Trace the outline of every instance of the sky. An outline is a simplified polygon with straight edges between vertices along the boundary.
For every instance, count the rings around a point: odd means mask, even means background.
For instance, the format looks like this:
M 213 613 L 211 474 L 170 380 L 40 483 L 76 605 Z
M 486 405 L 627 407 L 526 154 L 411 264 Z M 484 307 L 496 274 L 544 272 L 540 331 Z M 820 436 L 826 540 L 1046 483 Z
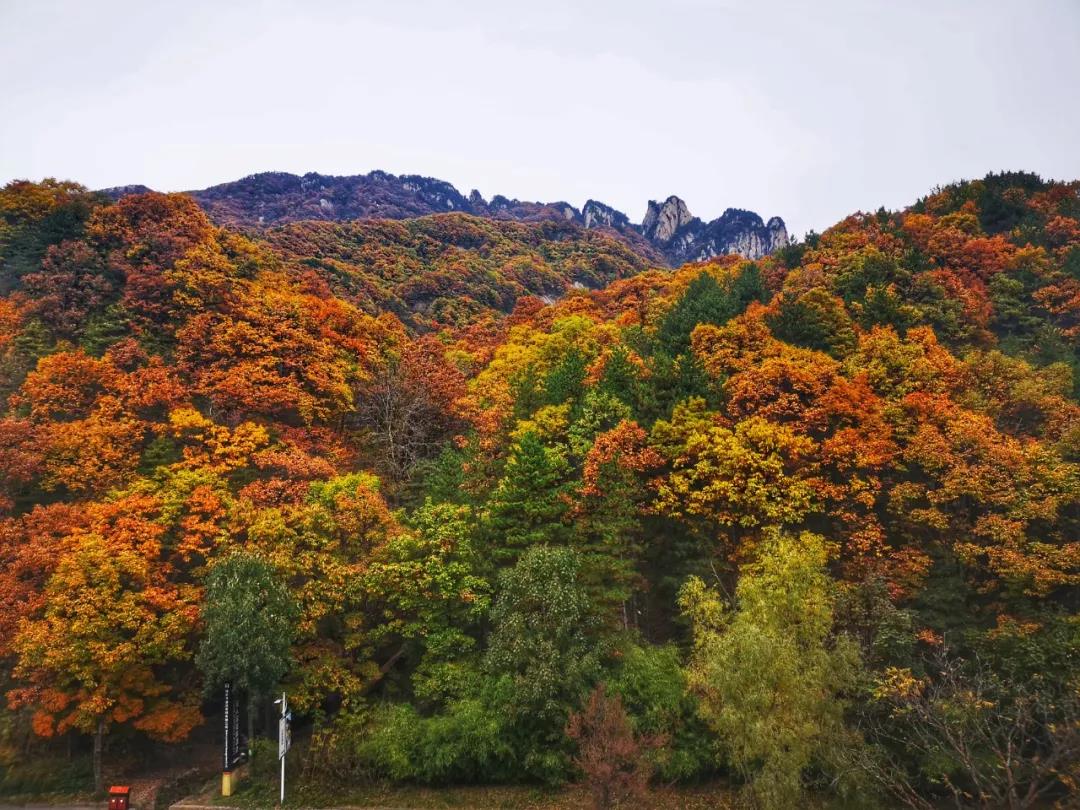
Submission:
M 904 207 L 939 185 L 1004 169 L 1027 169 L 1055 179 L 1080 179 L 1080 0 L 814 0 L 649 0 L 546 0 L 542 3 L 482 0 L 238 0 L 232 1 L 0 0 L 0 182 L 55 176 L 98 188 L 137 182 L 165 191 L 201 188 L 264 170 L 354 175 L 375 169 L 444 178 L 462 191 L 582 205 L 588 197 L 607 202 L 640 222 L 648 200 L 679 194 L 694 214 L 710 220 L 732 206 L 784 217 L 791 232 L 819 231 L 854 211 Z

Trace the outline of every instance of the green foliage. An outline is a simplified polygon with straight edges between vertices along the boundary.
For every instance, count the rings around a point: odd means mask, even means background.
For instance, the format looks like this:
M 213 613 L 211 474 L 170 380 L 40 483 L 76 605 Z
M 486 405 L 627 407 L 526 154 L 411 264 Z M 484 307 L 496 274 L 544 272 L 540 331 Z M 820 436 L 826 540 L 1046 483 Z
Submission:
M 25 760 L 0 763 L 0 796 L 8 797 L 73 796 L 84 794 L 88 785 L 93 782 L 91 758 L 84 754 L 72 757 L 38 751 Z
M 814 288 L 798 296 L 784 295 L 780 298 L 778 314 L 769 320 L 769 325 L 776 337 L 794 345 L 823 351 L 837 358 L 843 358 L 856 347 L 856 335 L 851 320 L 841 301 L 820 288 Z
M 250 776 L 256 780 L 271 780 L 278 776 L 279 771 L 278 744 L 276 740 L 259 737 L 250 742 Z
M 767 295 L 759 268 L 754 263 L 747 263 L 734 276 L 722 284 L 711 274 L 704 271 L 691 282 L 679 300 L 669 309 L 659 327 L 657 338 L 660 348 L 669 356 L 674 358 L 687 351 L 690 344 L 690 335 L 696 326 L 703 323 L 721 325 L 744 310 L 751 301 L 764 301 Z
M 698 699 L 690 691 L 677 649 L 672 645 L 657 646 L 634 643 L 621 650 L 620 665 L 608 683 L 613 694 L 620 696 L 638 732 L 665 740 L 654 754 L 658 775 L 664 782 L 693 780 L 712 773 L 715 768 L 717 753 L 713 739 L 708 728 L 698 715 Z
M 131 326 L 127 315 L 119 305 L 111 304 L 102 310 L 94 313 L 89 317 L 83 330 L 80 344 L 89 355 L 100 356 L 113 345 L 131 333 Z
M 584 393 L 584 382 L 586 366 L 586 361 L 582 353 L 576 350 L 571 350 L 562 359 L 548 374 L 544 383 L 544 394 L 545 404 L 558 405 L 568 401 L 578 401 Z
M 291 642 L 294 636 L 298 612 L 293 596 L 272 565 L 252 554 L 237 552 L 214 565 L 207 579 L 206 598 L 202 608 L 202 617 L 207 629 L 196 660 L 205 677 L 207 689 L 215 689 L 227 682 L 251 696 L 266 696 L 278 685 L 291 666 Z
M 595 394 L 608 395 L 616 398 L 631 408 L 639 407 L 642 397 L 646 395 L 645 387 L 639 377 L 639 370 L 630 360 L 627 346 L 617 345 L 604 367 L 604 372 L 595 388 L 590 388 L 586 393 L 586 404 L 589 396 Z
M 624 401 L 603 387 L 592 387 L 586 392 L 579 417 L 568 429 L 569 448 L 576 457 L 583 458 L 591 447 L 597 435 L 618 425 L 621 421 L 631 418 L 631 409 Z
M 498 595 L 490 617 L 494 625 L 484 665 L 492 677 L 488 702 L 507 723 L 507 733 L 524 774 L 552 783 L 566 777 L 568 762 L 564 731 L 570 707 L 577 705 L 599 673 L 600 651 L 590 632 L 594 624 L 587 596 L 578 580 L 579 564 L 575 553 L 568 549 L 536 546 L 527 551 L 515 566 L 500 577 Z
M 911 610 L 898 607 L 890 596 L 887 583 L 879 578 L 872 578 L 847 586 L 837 595 L 835 609 L 837 627 L 846 635 L 859 643 L 864 664 L 868 669 L 877 669 L 911 660 L 915 644 L 915 618 Z
M 372 628 L 372 643 L 418 647 L 413 657 L 419 660 L 412 684 L 419 700 L 437 704 L 469 691 L 472 681 L 468 658 L 475 650 L 476 642 L 470 632 L 486 614 L 489 602 L 487 581 L 475 574 L 478 564 L 472 545 L 468 508 L 428 502 L 413 514 L 411 530 L 392 538 L 378 554 L 364 575 L 363 589 L 369 602 L 380 606 L 381 620 Z
M 374 712 L 370 725 L 355 751 L 359 760 L 376 773 L 395 780 L 435 784 L 503 781 L 514 772 L 508 768 L 512 755 L 504 736 L 503 719 L 481 700 L 465 699 L 450 704 L 445 712 L 429 717 L 422 716 L 411 706 L 398 704 L 381 707 Z
M 754 563 L 745 568 L 737 589 L 734 612 L 698 578 L 687 581 L 679 601 L 694 627 L 694 651 L 688 672 L 690 684 L 699 695 L 701 716 L 719 735 L 728 760 L 746 780 L 756 801 L 766 808 L 787 808 L 799 805 L 811 767 L 827 768 L 852 741 L 843 723 L 844 692 L 855 684 L 859 654 L 850 640 L 830 638 L 833 624 L 833 585 L 826 572 L 825 540 L 808 532 L 797 536 L 774 532 Z
M 489 499 L 483 526 L 483 533 L 497 561 L 512 563 L 523 550 L 544 543 L 559 544 L 568 537 L 568 527 L 564 522 L 568 507 L 565 497 L 569 466 L 562 450 L 546 446 L 534 431 L 528 431 L 512 446 L 502 477 Z
M 37 184 L 21 181 L 13 181 L 0 189 L 0 294 L 6 294 L 17 286 L 22 277 L 37 270 L 48 246 L 79 237 L 93 209 L 104 201 L 78 184 L 49 178 Z

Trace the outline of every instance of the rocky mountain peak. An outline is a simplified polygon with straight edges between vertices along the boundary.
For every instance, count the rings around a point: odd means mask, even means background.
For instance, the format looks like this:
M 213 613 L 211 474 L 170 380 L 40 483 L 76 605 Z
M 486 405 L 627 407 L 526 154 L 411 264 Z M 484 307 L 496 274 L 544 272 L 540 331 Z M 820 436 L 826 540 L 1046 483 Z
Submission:
M 621 230 L 631 227 L 629 219 L 625 214 L 605 204 L 590 198 L 585 204 L 582 210 L 583 223 L 585 228 L 606 227 Z
M 646 238 L 655 243 L 666 245 L 673 239 L 677 231 L 692 222 L 694 218 L 691 214 L 685 202 L 679 197 L 671 195 L 661 204 L 653 200 L 649 201 L 646 214 L 642 223 L 642 231 Z

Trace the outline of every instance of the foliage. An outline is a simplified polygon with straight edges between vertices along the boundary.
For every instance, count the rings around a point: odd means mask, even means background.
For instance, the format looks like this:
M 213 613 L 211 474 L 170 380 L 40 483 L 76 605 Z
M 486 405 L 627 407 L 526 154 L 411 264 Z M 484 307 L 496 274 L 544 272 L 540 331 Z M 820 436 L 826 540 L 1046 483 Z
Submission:
M 607 696 L 604 685 L 600 684 L 590 694 L 588 701 L 581 711 L 571 715 L 567 727 L 567 735 L 578 744 L 579 752 L 573 762 L 583 774 L 595 808 L 599 810 L 640 802 L 646 791 L 652 765 L 646 757 L 646 749 L 657 744 L 658 740 L 637 738 L 630 726 L 628 718 L 619 698 Z
M 216 691 L 226 683 L 248 696 L 249 728 L 251 728 L 257 699 L 266 697 L 276 690 L 291 665 L 291 652 L 298 612 L 292 596 L 273 567 L 257 556 L 239 552 L 216 562 L 207 577 L 205 599 L 201 612 L 206 634 L 196 655 L 196 663 L 206 679 L 206 689 Z
M 1006 172 L 942 187 L 903 211 L 857 214 L 755 263 L 730 255 L 676 269 L 653 269 L 612 234 L 562 221 L 515 222 L 450 213 L 397 221 L 299 222 L 247 233 L 212 222 L 189 195 L 132 194 L 114 202 L 67 182 L 12 182 L 0 190 L 0 654 L 12 756 L 51 758 L 69 744 L 113 761 L 103 739 L 138 748 L 149 737 L 177 741 L 201 723 L 198 651 L 214 648 L 214 605 L 240 607 L 207 592 L 231 565 L 260 560 L 259 590 L 229 589 L 230 596 L 294 602 L 294 618 L 279 626 L 257 611 L 258 660 L 292 663 L 284 681 L 293 707 L 348 778 L 427 782 L 563 780 L 573 772 L 566 722 L 598 682 L 621 700 L 633 735 L 667 739 L 647 757 L 665 782 L 735 771 L 775 804 L 809 788 L 837 792 L 838 757 L 870 777 L 894 800 L 938 801 L 952 784 L 973 795 L 975 777 L 939 744 L 930 758 L 915 751 L 963 689 L 979 686 L 1025 752 L 1012 773 L 1064 801 L 1068 771 L 1036 775 L 1061 728 L 1064 691 L 1080 665 L 1076 610 L 1080 585 L 1080 343 L 1080 211 L 1076 185 Z M 892 672 L 911 672 L 927 711 L 872 695 Z M 985 716 L 975 711 L 957 741 L 991 752 Z M 957 664 L 952 687 L 927 654 L 946 638 Z M 244 663 L 232 677 L 277 681 Z M 859 728 L 870 732 L 872 748 L 849 746 Z M 770 713 L 755 702 L 780 695 L 786 702 Z M 853 681 L 855 646 L 867 671 Z
M 570 706 L 576 705 L 596 676 L 600 663 L 598 646 L 589 633 L 592 619 L 586 594 L 578 581 L 579 564 L 574 552 L 540 545 L 528 550 L 514 567 L 501 576 L 499 595 L 492 609 L 493 629 L 485 664 L 494 677 L 492 702 L 506 719 L 524 772 L 549 782 L 563 778 L 567 766 L 563 734 Z
M 969 665 L 941 646 L 931 657 L 931 673 L 921 679 L 906 668 L 886 668 L 873 693 L 887 715 L 874 717 L 866 724 L 885 752 L 884 764 L 872 763 L 871 774 L 883 782 L 886 790 L 909 805 L 927 806 L 922 781 L 928 782 L 931 790 L 946 789 L 958 804 L 1015 810 L 1039 806 L 1051 799 L 1074 795 L 1080 781 L 1080 707 L 1075 682 L 1058 689 L 1048 684 L 1002 681 L 979 660 Z M 913 759 L 919 771 L 912 774 L 907 763 Z
M 853 686 L 859 658 L 848 639 L 829 639 L 834 615 L 823 538 L 807 533 L 797 536 L 776 532 L 762 548 L 758 560 L 746 567 L 737 589 L 735 611 L 728 610 L 715 592 L 708 590 L 700 579 L 689 580 L 679 599 L 694 627 L 694 652 L 688 673 L 691 686 L 700 695 L 702 716 L 719 735 L 730 761 L 748 783 L 757 802 L 766 807 L 789 807 L 798 805 L 811 766 L 827 768 L 839 749 L 850 744 L 843 722 L 844 692 Z

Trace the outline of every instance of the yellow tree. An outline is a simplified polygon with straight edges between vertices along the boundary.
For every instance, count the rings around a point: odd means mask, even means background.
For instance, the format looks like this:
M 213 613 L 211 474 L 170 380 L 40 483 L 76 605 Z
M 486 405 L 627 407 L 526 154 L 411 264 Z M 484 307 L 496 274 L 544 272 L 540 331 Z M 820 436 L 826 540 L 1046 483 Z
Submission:
M 104 737 L 112 725 L 127 724 L 154 737 L 169 740 L 182 739 L 201 719 L 194 695 L 179 695 L 158 675 L 162 665 L 187 658 L 186 641 L 197 617 L 197 604 L 186 603 L 155 569 L 153 559 L 160 528 L 133 515 L 123 519 L 123 527 L 108 535 L 96 531 L 78 532 L 71 550 L 60 562 L 45 588 L 43 609 L 20 623 L 12 646 L 17 658 L 13 675 L 24 684 L 8 694 L 11 705 L 33 708 L 33 726 L 38 735 L 49 736 L 73 729 L 94 736 L 93 758 L 95 790 L 102 790 L 102 749 Z
M 706 411 L 704 401 L 695 397 L 675 407 L 671 421 L 658 421 L 652 430 L 652 445 L 669 464 L 669 471 L 657 481 L 656 509 L 666 516 L 689 521 L 705 521 L 707 528 L 717 527 L 749 529 L 767 525 L 795 525 L 821 506 L 817 491 L 820 485 L 814 460 L 817 444 L 809 437 L 800 435 L 787 426 L 774 424 L 754 415 L 729 428 L 720 415 Z

